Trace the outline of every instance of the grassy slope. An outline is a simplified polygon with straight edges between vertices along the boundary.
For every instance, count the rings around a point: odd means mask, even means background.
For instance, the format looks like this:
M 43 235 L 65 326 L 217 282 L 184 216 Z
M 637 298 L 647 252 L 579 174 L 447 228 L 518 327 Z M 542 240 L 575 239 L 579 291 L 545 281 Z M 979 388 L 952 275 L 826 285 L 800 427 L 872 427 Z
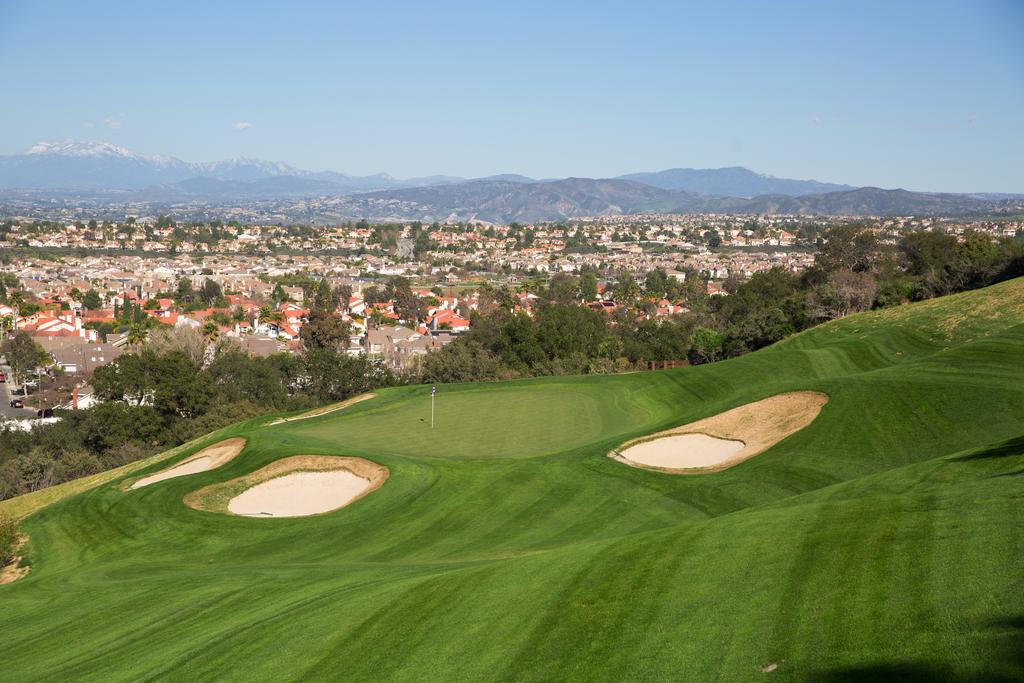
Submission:
M 565 378 L 441 388 L 436 429 L 430 432 L 427 388 L 384 390 L 379 398 L 321 418 L 261 428 L 257 420 L 221 432 L 251 439 L 243 455 L 222 469 L 126 493 L 106 484 L 44 508 L 25 522 L 32 573 L 0 591 L 0 664 L 7 680 L 61 677 L 136 679 L 172 674 L 192 678 L 594 678 L 752 679 L 774 662 L 778 679 L 899 673 L 932 676 L 1024 676 L 1012 653 L 1024 629 L 1024 513 L 1024 279 L 989 289 L 825 325 L 756 354 L 713 366 L 611 377 Z M 743 465 L 712 476 L 677 477 L 629 468 L 604 457 L 609 448 L 627 439 L 795 388 L 825 391 L 832 398 L 814 424 Z M 393 474 L 381 490 L 338 513 L 306 519 L 256 520 L 201 513 L 182 506 L 180 496 L 197 487 L 243 474 L 282 456 L 305 453 L 362 455 L 387 465 Z

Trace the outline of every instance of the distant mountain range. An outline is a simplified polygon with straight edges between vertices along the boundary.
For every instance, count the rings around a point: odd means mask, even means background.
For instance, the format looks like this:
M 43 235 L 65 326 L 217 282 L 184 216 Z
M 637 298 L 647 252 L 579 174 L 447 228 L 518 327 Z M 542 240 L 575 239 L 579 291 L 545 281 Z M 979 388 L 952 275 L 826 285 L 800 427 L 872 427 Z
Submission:
M 332 197 L 332 214 L 381 219 L 480 220 L 495 222 L 554 220 L 585 216 L 661 212 L 684 213 L 709 212 L 862 215 L 957 214 L 1010 210 L 1020 206 L 1024 195 L 990 194 L 940 194 L 881 189 L 774 177 L 739 167 L 712 169 L 675 168 L 658 172 L 630 174 L 610 179 L 569 178 L 558 180 L 537 180 L 512 173 L 474 179 L 440 175 L 400 180 L 385 173 L 357 177 L 331 171 L 305 171 L 284 163 L 245 158 L 205 163 L 187 162 L 174 157 L 141 155 L 107 142 L 41 142 L 24 153 L 0 157 L 0 189 L 6 193 L 30 193 L 37 197 L 48 192 L 117 197 L 117 201 L 233 203 Z

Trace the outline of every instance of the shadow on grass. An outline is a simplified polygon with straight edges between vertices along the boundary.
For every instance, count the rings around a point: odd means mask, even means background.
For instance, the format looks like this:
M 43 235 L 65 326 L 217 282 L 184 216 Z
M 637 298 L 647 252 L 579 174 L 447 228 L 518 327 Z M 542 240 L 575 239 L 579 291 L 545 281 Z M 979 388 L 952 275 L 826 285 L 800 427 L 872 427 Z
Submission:
M 954 458 L 955 461 L 967 461 L 987 459 L 1008 457 L 1020 455 L 1024 455 L 1024 436 L 1020 436 L 996 445 L 985 448 Z
M 920 683 L 938 681 L 961 683 L 981 681 L 996 683 L 1018 682 L 1024 680 L 1024 615 L 1019 615 L 1011 618 L 990 623 L 993 656 L 984 670 L 967 676 L 957 675 L 953 671 L 924 662 L 911 661 L 883 663 L 818 672 L 810 676 L 808 680 L 820 683 L 847 683 L 873 681 L 899 681 L 903 683 Z

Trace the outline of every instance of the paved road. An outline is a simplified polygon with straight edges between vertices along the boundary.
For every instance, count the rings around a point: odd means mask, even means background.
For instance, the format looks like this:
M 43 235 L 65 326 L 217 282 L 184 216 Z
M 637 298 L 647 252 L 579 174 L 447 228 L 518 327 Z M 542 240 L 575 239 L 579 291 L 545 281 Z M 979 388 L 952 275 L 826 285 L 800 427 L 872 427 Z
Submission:
M 34 410 L 10 408 L 10 402 L 12 398 L 10 391 L 10 384 L 11 372 L 9 367 L 5 364 L 0 364 L 0 369 L 8 379 L 8 381 L 0 384 L 0 418 L 5 419 L 17 419 L 37 416 Z

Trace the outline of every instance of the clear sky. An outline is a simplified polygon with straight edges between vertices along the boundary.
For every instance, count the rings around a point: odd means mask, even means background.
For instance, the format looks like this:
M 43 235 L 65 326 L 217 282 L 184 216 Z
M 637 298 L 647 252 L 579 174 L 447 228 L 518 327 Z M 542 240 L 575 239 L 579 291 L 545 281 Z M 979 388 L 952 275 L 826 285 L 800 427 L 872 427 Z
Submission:
M 203 161 L 242 156 L 281 160 L 303 168 L 361 174 L 385 171 L 401 177 L 439 173 L 466 176 L 513 172 L 539 177 L 603 177 L 644 170 L 741 165 L 772 175 L 923 190 L 1024 192 L 1024 0 L 943 2 L 639 2 L 323 2 L 63 2 L 0 0 L 0 154 L 20 152 L 39 140 L 80 139 L 111 141 L 137 151 Z

